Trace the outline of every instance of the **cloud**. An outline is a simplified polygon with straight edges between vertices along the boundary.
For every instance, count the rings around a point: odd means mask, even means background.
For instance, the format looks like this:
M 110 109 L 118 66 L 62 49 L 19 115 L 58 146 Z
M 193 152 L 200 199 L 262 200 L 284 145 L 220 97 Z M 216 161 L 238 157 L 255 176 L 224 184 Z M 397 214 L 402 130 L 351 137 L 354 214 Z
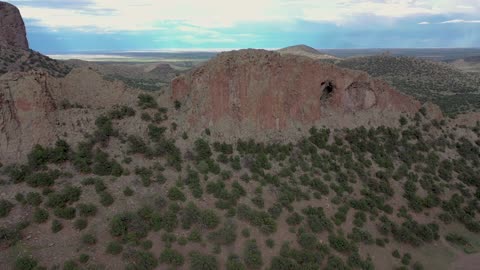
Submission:
M 91 0 L 71 0 L 67 1 L 63 0 L 45 0 L 41 1 L 35 0 L 11 0 L 9 2 L 15 5 L 20 6 L 39 7 L 50 8 L 54 9 L 58 8 L 62 9 L 63 8 L 72 9 L 87 8 L 90 6 L 94 6 L 95 3 Z
M 424 21 L 417 24 L 422 25 L 428 25 L 432 23 L 425 21 Z
M 458 0 L 454 1 L 440 0 L 334 0 L 327 1 L 307 0 L 248 0 L 236 1 L 214 0 L 135 0 L 46 0 L 42 1 L 34 0 L 15 0 L 11 2 L 19 6 L 24 17 L 36 21 L 41 26 L 52 28 L 70 28 L 94 31 L 132 31 L 155 30 L 160 24 L 170 21 L 174 21 L 205 28 L 220 28 L 231 27 L 240 23 L 249 22 L 268 22 L 291 23 L 297 20 L 318 21 L 339 24 L 357 24 L 357 17 L 374 16 L 389 19 L 396 19 L 419 15 L 460 14 L 480 14 L 480 1 L 474 0 Z
M 471 20 L 457 19 L 453 19 L 455 20 L 451 20 L 440 22 L 440 24 L 451 24 L 468 23 L 480 23 L 480 20 Z

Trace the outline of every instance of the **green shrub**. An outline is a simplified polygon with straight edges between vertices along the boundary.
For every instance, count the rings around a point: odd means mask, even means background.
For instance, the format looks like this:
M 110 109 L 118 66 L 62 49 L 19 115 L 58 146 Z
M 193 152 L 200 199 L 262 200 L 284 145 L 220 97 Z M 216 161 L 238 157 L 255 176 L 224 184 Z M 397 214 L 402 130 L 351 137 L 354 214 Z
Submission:
M 69 204 L 73 203 L 79 200 L 82 192 L 81 189 L 82 188 L 69 186 L 60 191 L 61 192 L 54 192 L 49 194 L 47 199 L 46 206 L 52 208 L 62 208 Z
M 308 250 L 312 250 L 316 248 L 319 243 L 318 242 L 317 238 L 314 234 L 305 232 L 298 234 L 297 240 L 300 246 L 303 248 Z
M 88 221 L 85 219 L 81 218 L 74 221 L 74 228 L 80 231 L 85 229 L 88 225 Z
M 29 257 L 21 256 L 23 257 L 18 257 L 15 261 L 13 268 L 15 270 L 32 270 L 37 269 L 38 262 L 34 259 Z
M 409 265 L 411 261 L 411 255 L 408 253 L 404 254 L 404 255 L 401 260 L 401 263 L 404 265 Z
M 226 263 L 225 269 L 228 270 L 246 270 L 246 268 L 244 264 L 242 262 L 240 258 L 236 255 L 230 255 Z M 272 268 L 273 269 L 275 269 L 282 270 L 277 268 Z
M 118 131 L 114 130 L 112 122 L 110 118 L 104 115 L 100 116 L 96 119 L 95 124 L 97 128 L 94 133 L 93 135 L 94 139 L 95 142 L 99 142 L 103 144 L 106 144 L 111 136 L 116 136 L 118 133 Z
M 146 112 L 143 112 L 141 115 L 141 119 L 144 121 L 149 122 L 153 119 L 152 118 L 150 114 Z
M 174 106 L 176 110 L 179 110 L 181 108 L 181 104 L 180 101 L 176 100 L 174 102 Z
M 226 221 L 223 227 L 216 231 L 212 232 L 208 235 L 208 239 L 212 242 L 219 245 L 229 245 L 234 243 L 237 237 L 236 232 L 237 227 L 236 226 L 232 221 Z
M 127 117 L 132 117 L 135 115 L 135 111 L 133 108 L 123 105 L 120 106 L 116 105 L 109 113 L 109 118 L 119 120 L 123 119 Z
M 237 207 L 237 215 L 240 220 L 245 220 L 257 227 L 265 234 L 270 234 L 275 232 L 277 228 L 276 222 L 270 215 L 265 212 L 252 209 L 246 205 L 242 204 Z
M 244 228 L 241 233 L 242 233 L 242 236 L 246 238 L 249 238 L 250 236 L 250 232 L 249 228 Z
M 13 203 L 10 202 L 4 199 L 0 199 L 0 218 L 3 218 L 8 216 L 11 210 L 14 206 Z
M 89 142 L 80 142 L 77 147 L 77 151 L 73 154 L 73 163 L 76 169 L 81 172 L 84 173 L 90 173 L 91 171 L 91 166 L 93 162 L 93 152 L 92 154 L 93 143 Z
M 105 191 L 101 192 L 100 193 L 100 202 L 103 206 L 107 207 L 113 204 L 114 202 L 114 197 L 109 193 Z
M 128 143 L 128 153 L 133 154 L 144 154 L 148 152 L 149 150 L 148 146 L 147 145 L 141 137 L 133 135 L 129 135 L 127 139 Z
M 170 265 L 177 267 L 182 266 L 184 263 L 184 258 L 182 254 L 175 250 L 168 248 L 162 251 L 160 255 L 160 263 L 162 263 Z
M 212 210 L 209 209 L 202 211 L 200 215 L 200 222 L 205 228 L 209 229 L 213 229 L 217 227 L 220 222 L 220 220 L 217 214 Z
M 344 263 L 342 259 L 336 256 L 332 255 L 328 257 L 327 264 L 325 270 L 347 270 L 349 269 L 347 265 Z
M 184 194 L 179 188 L 175 187 L 171 187 L 168 192 L 168 198 L 173 201 L 185 201 L 186 199 L 185 195 Z
M 205 160 L 209 159 L 212 155 L 212 152 L 209 143 L 203 139 L 198 139 L 194 142 L 194 146 L 195 156 L 196 160 L 200 161 L 201 160 Z
M 150 138 L 153 142 L 158 142 L 162 139 L 167 128 L 163 127 L 159 127 L 152 124 L 151 123 L 148 127 L 148 134 Z
M 54 185 L 56 179 L 59 177 L 60 173 L 57 171 L 50 171 L 46 172 L 40 172 L 29 175 L 26 177 L 26 181 L 29 186 L 34 187 L 49 187 L 53 185 Z
M 79 258 L 79 262 L 83 264 L 87 263 L 89 261 L 90 257 L 89 255 L 85 254 L 80 254 Z
M 138 106 L 142 108 L 143 109 L 153 108 L 157 108 L 158 105 L 154 98 L 151 95 L 147 94 L 140 94 L 138 97 Z
M 25 197 L 23 193 L 17 193 L 15 196 L 15 200 L 23 205 L 25 205 L 26 204 Z
M 91 217 L 95 216 L 97 212 L 97 208 L 94 204 L 88 203 L 89 204 L 81 203 L 77 205 L 79 212 L 80 216 L 83 217 Z
M 82 240 L 81 238 L 83 244 L 88 245 L 94 245 L 98 242 L 97 241 L 96 237 L 92 234 L 86 234 L 82 236 Z
M 130 187 L 126 187 L 123 191 L 124 195 L 127 196 L 131 196 L 135 193 L 134 192 Z
M 50 155 L 49 150 L 38 144 L 33 147 L 31 152 L 29 153 L 27 157 L 28 159 L 28 163 L 32 168 L 37 169 L 44 165 L 49 161 L 49 157 Z
M 197 243 L 202 241 L 202 236 L 200 232 L 197 230 L 195 229 L 191 231 L 188 237 L 188 240 L 192 242 L 197 242 Z
M 110 232 L 112 236 L 116 237 L 120 237 L 126 240 L 136 241 L 147 236 L 149 228 L 145 221 L 136 214 L 127 212 L 121 214 L 115 215 L 112 219 L 110 223 Z
M 128 250 L 123 254 L 123 258 L 128 262 L 126 266 L 126 269 L 133 270 L 152 270 L 156 268 L 158 264 L 158 260 L 153 256 L 153 254 L 147 251 L 133 250 Z
M 150 240 L 146 240 L 141 243 L 141 247 L 145 250 L 148 250 L 152 248 L 153 246 L 153 242 Z
M 33 214 L 33 216 L 34 222 L 39 223 L 37 224 L 43 223 L 47 221 L 49 217 L 49 214 L 47 210 L 40 208 L 36 208 Z
M 51 149 L 50 148 L 49 161 L 55 163 L 59 163 L 64 162 L 70 159 L 71 151 L 70 147 L 65 140 L 58 140 L 55 145 L 55 148 Z
M 287 217 L 286 221 L 288 225 L 293 226 L 298 225 L 302 222 L 304 218 L 299 214 L 295 212 L 294 213 Z
M 34 146 L 32 150 L 28 155 L 28 163 L 32 168 L 37 169 L 43 166 L 48 163 L 60 163 L 68 160 L 70 153 L 70 146 L 63 140 L 58 140 L 55 144 L 55 148 L 46 148 L 38 144 Z
M 190 270 L 215 270 L 219 269 L 218 263 L 216 257 L 215 257 L 211 255 L 205 255 L 201 253 L 197 252 L 191 252 L 190 255 Z
M 194 203 L 190 202 L 191 203 L 188 203 L 186 207 L 183 209 L 181 217 L 182 228 L 186 230 L 191 228 L 191 226 L 199 221 L 200 216 L 201 212 L 200 210 Z
M 10 178 L 15 184 L 20 183 L 26 180 L 26 178 L 30 175 L 31 171 L 30 167 L 29 167 L 25 165 L 11 165 L 6 168 L 5 171 Z
M 355 245 L 347 240 L 344 236 L 340 235 L 338 235 L 330 234 L 328 238 L 331 247 L 338 251 L 339 252 L 351 252 L 356 251 L 356 249 Z
M 30 192 L 26 194 L 25 200 L 27 204 L 34 206 L 39 206 L 42 202 L 42 198 L 40 194 L 36 192 Z
M 112 175 L 115 176 L 121 176 L 123 172 L 123 168 L 121 166 L 117 161 L 113 159 L 109 159 L 109 155 L 101 150 L 97 149 L 95 153 L 93 161 L 94 161 L 93 166 L 93 173 L 97 175 L 104 176 Z
M 262 267 L 263 263 L 261 251 L 257 245 L 256 241 L 254 240 L 247 240 L 245 244 L 243 251 L 243 259 L 246 266 L 250 269 L 259 269 Z
M 270 238 L 266 240 L 265 243 L 267 247 L 272 248 L 275 246 L 275 241 L 272 239 Z
M 63 226 L 61 222 L 57 220 L 53 220 L 51 226 L 51 231 L 54 233 L 56 233 L 62 230 L 63 228 Z
M 58 207 L 54 209 L 54 215 L 58 217 L 59 218 L 66 219 L 70 220 L 75 218 L 76 214 L 76 209 L 72 207 L 66 207 L 62 208 Z
M 120 254 L 123 250 L 123 246 L 118 242 L 117 241 L 113 241 L 108 244 L 106 248 L 106 252 L 107 254 L 116 255 Z

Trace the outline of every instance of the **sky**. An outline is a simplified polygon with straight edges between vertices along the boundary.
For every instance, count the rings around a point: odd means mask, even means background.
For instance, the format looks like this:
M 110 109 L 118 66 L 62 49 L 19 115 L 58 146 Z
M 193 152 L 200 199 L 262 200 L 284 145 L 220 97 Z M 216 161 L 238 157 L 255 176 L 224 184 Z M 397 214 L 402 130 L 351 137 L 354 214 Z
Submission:
M 419 48 L 480 47 L 480 0 L 243 0 L 239 1 L 221 0 L 14 0 L 8 1 L 19 8 L 26 23 L 29 42 L 33 49 L 46 53 L 78 52 L 83 51 L 154 50 L 173 49 L 200 50 L 246 48 L 278 48 L 298 44 L 304 44 L 317 48 Z

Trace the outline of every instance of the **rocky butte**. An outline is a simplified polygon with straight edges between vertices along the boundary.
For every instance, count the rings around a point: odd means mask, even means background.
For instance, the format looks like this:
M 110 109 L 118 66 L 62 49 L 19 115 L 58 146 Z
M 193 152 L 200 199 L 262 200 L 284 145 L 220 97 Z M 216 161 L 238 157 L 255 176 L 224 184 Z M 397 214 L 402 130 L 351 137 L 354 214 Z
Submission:
M 418 111 L 421 105 L 418 101 L 395 90 L 384 82 L 370 77 L 367 73 L 340 68 L 334 65 L 317 61 L 311 58 L 268 51 L 248 49 L 223 53 L 200 67 L 172 81 L 172 99 L 180 102 L 182 106 L 178 117 L 183 120 L 183 127 L 194 132 L 208 128 L 226 138 L 236 137 L 293 136 L 300 134 L 313 125 L 322 125 L 336 128 L 366 125 L 394 125 L 398 123 L 398 119 L 401 114 L 412 114 Z
M 4 2 L 0 2 L 0 46 L 12 46 L 18 48 L 25 49 L 29 48 L 24 21 L 23 20 L 18 9 L 14 6 L 8 3 Z

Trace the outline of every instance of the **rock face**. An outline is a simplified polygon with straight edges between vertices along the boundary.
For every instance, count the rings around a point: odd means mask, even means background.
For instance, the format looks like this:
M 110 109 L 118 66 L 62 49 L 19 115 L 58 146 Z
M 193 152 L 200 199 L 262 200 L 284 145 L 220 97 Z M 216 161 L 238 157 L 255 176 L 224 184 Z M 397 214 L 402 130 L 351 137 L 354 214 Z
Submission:
M 264 50 L 241 50 L 221 54 L 204 65 L 172 81 L 172 99 L 180 101 L 182 106 L 179 116 L 191 130 L 196 131 L 208 128 L 226 137 L 265 137 L 275 133 L 287 136 L 309 128 L 313 125 L 323 125 L 331 127 L 353 127 L 363 125 L 390 125 L 398 123 L 398 118 L 401 113 L 414 114 L 420 107 L 420 103 L 412 98 L 399 93 L 382 81 L 373 79 L 363 72 L 343 69 L 305 57 L 286 55 Z
M 27 50 L 29 48 L 24 21 L 23 20 L 18 9 L 14 6 L 8 3 L 4 2 L 0 2 L 0 45 L 6 46 L 10 46 Z
M 84 134 L 93 130 L 96 116 L 104 113 L 105 109 L 117 104 L 134 104 L 138 91 L 131 89 L 127 89 L 123 83 L 106 81 L 100 74 L 87 68 L 73 69 L 65 78 L 57 78 L 42 70 L 23 72 L 10 72 L 0 76 L 0 163 L 7 164 L 23 160 L 35 144 L 50 145 L 56 142 L 60 137 L 73 145 L 84 138 Z M 74 108 L 64 109 L 66 103 L 75 105 Z
M 47 85 L 47 79 L 44 74 L 32 72 L 28 74 L 22 73 L 9 73 L 0 77 L 0 158 L 3 163 L 7 163 L 8 159 L 16 159 L 18 155 L 25 153 L 36 144 L 49 144 L 51 140 L 55 138 L 55 133 L 54 114 L 57 107 Z

